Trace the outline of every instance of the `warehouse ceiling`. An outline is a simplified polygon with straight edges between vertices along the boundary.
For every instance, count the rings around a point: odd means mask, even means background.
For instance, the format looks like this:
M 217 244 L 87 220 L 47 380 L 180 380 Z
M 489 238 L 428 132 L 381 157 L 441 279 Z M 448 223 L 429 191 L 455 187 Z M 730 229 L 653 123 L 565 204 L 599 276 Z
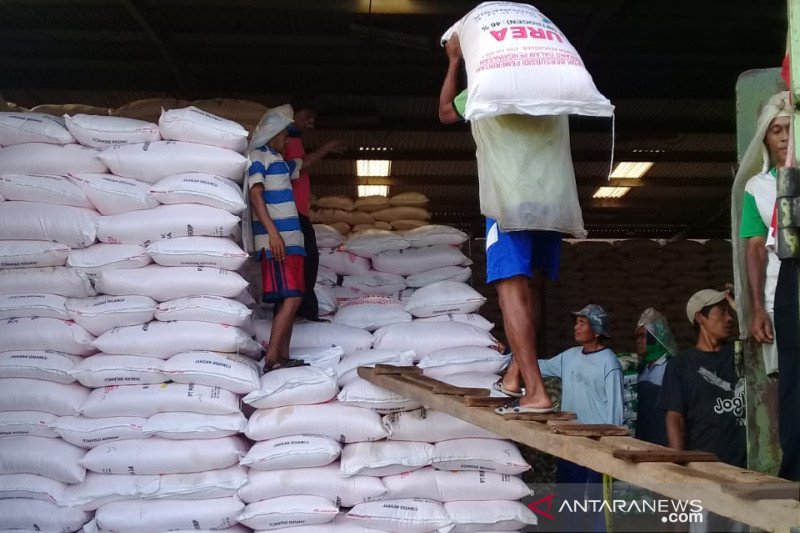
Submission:
M 0 0 L 0 95 L 26 108 L 45 103 L 82 103 L 113 108 L 141 98 L 241 98 L 276 106 L 295 94 L 314 95 L 321 109 L 317 127 L 307 145 L 338 136 L 348 142 L 348 152 L 323 162 L 312 174 L 315 195 L 355 194 L 355 161 L 373 148 L 386 148 L 394 165 L 388 182 L 393 193 L 416 189 L 429 195 L 436 220 L 476 228 L 480 225 L 474 148 L 468 126 L 439 126 L 436 113 L 439 89 L 447 61 L 437 40 L 444 30 L 479 2 L 445 0 Z M 600 91 L 616 105 L 615 161 L 655 161 L 653 168 L 620 200 L 598 200 L 591 197 L 608 176 L 612 126 L 608 119 L 571 118 L 572 150 L 584 218 L 591 237 L 723 237 L 729 234 L 729 192 L 736 159 L 734 86 L 738 75 L 746 70 L 779 66 L 785 45 L 786 2 L 777 0 L 748 1 L 544 0 L 534 4 L 560 27 L 581 54 Z M 373 150 L 366 157 L 384 157 Z

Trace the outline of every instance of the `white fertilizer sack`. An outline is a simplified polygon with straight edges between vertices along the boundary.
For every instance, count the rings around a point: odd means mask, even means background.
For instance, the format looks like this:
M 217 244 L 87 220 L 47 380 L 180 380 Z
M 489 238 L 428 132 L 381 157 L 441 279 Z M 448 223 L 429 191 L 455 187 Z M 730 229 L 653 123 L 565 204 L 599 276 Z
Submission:
M 500 438 L 499 436 L 475 425 L 442 412 L 429 409 L 423 408 L 416 410 L 389 414 L 383 417 L 383 424 L 389 432 L 389 440 L 428 442 L 433 443 L 446 440 L 465 438 Z
M 339 463 L 334 463 L 326 466 L 306 468 L 265 471 L 251 471 L 248 483 L 239 492 L 239 497 L 246 503 L 250 503 L 282 496 L 310 495 L 324 497 L 344 507 L 351 507 L 359 503 L 379 499 L 386 491 L 381 479 L 371 476 L 353 476 L 346 478 L 341 476 Z
M 45 143 L 59 145 L 75 143 L 75 139 L 66 128 L 63 117 L 42 113 L 28 113 L 4 112 L 0 114 L 0 146 L 7 146 L 28 143 Z
M 142 144 L 118 146 L 106 149 L 98 156 L 114 174 L 154 183 L 167 176 L 187 172 L 206 172 L 222 176 L 238 182 L 242 181 L 246 162 L 246 158 L 235 151 L 223 148 L 199 144 L 176 141 L 158 141 Z
M 19 240 L 0 241 L 0 269 L 50 267 L 65 265 L 70 251 L 69 246 L 61 243 L 31 240 Z
M 190 412 L 222 415 L 240 413 L 237 395 L 225 390 L 201 385 L 173 383 L 169 384 L 145 385 L 113 386 L 92 390 L 80 410 L 83 417 L 100 418 L 119 416 L 149 417 L 157 413 L 170 412 Z
M 359 474 L 379 477 L 400 474 L 430 465 L 434 448 L 432 444 L 417 442 L 383 441 L 381 442 L 365 442 L 348 444 L 343 447 L 340 468 L 342 476 L 348 477 Z
M 0 240 L 28 240 L 51 241 L 67 245 L 73 248 L 81 248 L 89 246 L 95 242 L 99 220 L 98 214 L 92 210 L 69 206 L 59 206 L 34 202 L 21 202 L 5 201 L 0 204 Z
M 70 375 L 84 386 L 94 388 L 116 385 L 135 385 L 163 383 L 171 379 L 163 371 L 164 360 L 149 357 L 130 355 L 118 355 L 98 354 L 84 359 L 80 362 L 70 371 Z
M 126 440 L 142 439 L 146 437 L 142 428 L 147 419 L 139 417 L 117 416 L 95 419 L 72 416 L 65 416 L 58 419 L 49 425 L 59 436 L 69 443 L 82 448 L 90 449 L 107 442 L 116 442 Z
M 67 416 L 77 414 L 90 393 L 88 389 L 76 383 L 67 384 L 35 379 L 17 378 L 5 378 L 0 380 L 0 389 L 4 393 L 0 395 L 0 411 L 38 411 L 63 416 Z
M 104 353 L 138 355 L 166 359 L 178 353 L 204 349 L 212 351 L 243 354 L 247 356 L 256 357 L 260 353 L 261 347 L 238 327 L 194 321 L 184 321 L 164 322 L 155 321 L 139 326 L 123 326 L 104 333 L 94 341 L 93 346 Z
M 237 437 L 227 437 L 210 440 L 203 439 L 189 440 L 172 440 L 153 437 L 147 439 L 135 440 L 127 440 L 111 443 L 103 443 L 88 451 L 80 461 L 81 465 L 94 472 L 109 474 L 169 474 L 198 472 L 229 467 L 237 463 L 249 447 L 243 440 Z
M 263 375 L 260 379 L 260 386 L 243 398 L 244 402 L 258 409 L 262 409 L 304 404 L 313 404 L 327 402 L 336 396 L 338 389 L 334 370 L 330 368 L 325 369 L 313 366 L 302 366 L 304 367 L 287 368 L 274 370 Z
M 97 220 L 97 238 L 102 242 L 114 244 L 122 243 L 147 245 L 161 239 L 197 236 L 235 238 L 238 233 L 239 217 L 219 208 L 202 205 L 182 204 L 180 205 L 161 205 L 147 211 L 147 217 L 136 211 L 131 211 L 116 215 L 102 216 Z
M 326 436 L 344 443 L 374 441 L 385 438 L 387 434 L 377 413 L 368 409 L 343 405 L 337 401 L 323 404 L 311 405 L 302 405 L 260 410 L 256 411 L 249 420 L 245 433 L 251 440 L 264 440 L 293 435 L 309 433 Z
M 199 266 L 232 270 L 237 270 L 244 264 L 248 257 L 247 253 L 234 241 L 228 238 L 212 237 L 179 237 L 179 238 L 159 240 L 148 245 L 147 252 L 157 264 L 170 267 L 183 266 Z
M 255 443 L 244 458 L 240 461 L 241 465 L 260 471 L 265 471 L 289 469 L 300 469 L 327 465 L 338 459 L 343 447 L 336 441 L 328 437 L 311 435 L 293 435 Z
M 0 294 L 39 293 L 53 294 L 73 298 L 84 298 L 95 295 L 96 291 L 86 273 L 67 267 L 55 267 L 24 268 L 0 270 Z
M 149 265 L 138 269 L 104 271 L 99 275 L 95 285 L 98 291 L 112 295 L 134 295 L 147 296 L 159 302 L 191 296 L 206 295 L 230 298 L 238 296 L 249 284 L 236 272 L 216 268 L 198 267 L 166 267 L 158 265 Z
M 95 244 L 86 248 L 70 251 L 67 264 L 71 267 L 86 273 L 93 274 L 99 273 L 105 270 L 141 268 L 151 263 L 151 259 L 146 250 L 143 246 L 134 244 Z
M 186 320 L 241 326 L 246 323 L 252 312 L 247 306 L 240 302 L 232 299 L 213 296 L 190 296 L 159 303 L 155 312 L 155 318 L 160 321 Z
M 102 296 L 80 299 L 72 298 L 65 302 L 69 318 L 94 335 L 99 336 L 115 327 L 128 326 L 147 323 L 153 319 L 156 307 L 156 301 L 146 296 L 127 295 L 123 296 Z
M 45 174 L 3 174 L 0 178 L 0 194 L 8 200 L 17 201 L 38 202 L 48 204 L 76 207 L 90 209 L 94 207 L 85 193 L 65 176 Z
M 66 298 L 59 295 L 43 293 L 17 293 L 15 294 L 0 294 L 0 320 L 6 320 L 12 318 L 34 317 L 53 318 L 64 320 L 69 319 L 66 308 Z
M 120 117 L 102 116 L 82 114 L 77 114 L 72 116 L 64 115 L 67 128 L 80 144 L 94 148 L 101 149 L 117 145 L 142 143 L 161 140 L 161 136 L 157 125 L 142 120 Z
M 163 110 L 159 119 L 159 128 L 164 139 L 202 144 L 230 149 L 239 152 L 243 152 L 247 146 L 248 131 L 238 123 L 197 108 L 193 106 L 183 108 Z
M 144 210 L 156 207 L 160 203 L 149 193 L 151 184 L 130 178 L 126 178 L 110 174 L 84 173 L 73 173 L 69 176 L 71 181 L 83 191 L 97 210 L 103 215 L 116 215 L 131 211 Z
M 43 380 L 61 383 L 72 383 L 76 379 L 72 374 L 73 370 L 84 360 L 82 357 L 61 352 L 44 350 L 15 350 L 0 353 L 0 378 L 22 378 Z

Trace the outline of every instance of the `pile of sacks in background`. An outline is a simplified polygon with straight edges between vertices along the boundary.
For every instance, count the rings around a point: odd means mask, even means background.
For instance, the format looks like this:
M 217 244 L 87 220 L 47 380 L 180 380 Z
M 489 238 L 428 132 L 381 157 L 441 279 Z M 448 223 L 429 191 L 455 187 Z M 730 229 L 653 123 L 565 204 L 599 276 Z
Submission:
M 238 183 L 242 181 L 247 133 L 241 126 L 192 108 L 164 112 L 159 124 L 119 118 L 79 115 L 62 118 L 39 114 L 0 114 L 0 215 L 0 430 L 0 497 L 0 514 L 0 528 L 45 531 L 76 531 L 94 516 L 93 526 L 103 530 L 144 532 L 178 529 L 223 529 L 236 524 L 244 506 L 235 494 L 247 481 L 247 470 L 238 464 L 250 446 L 239 434 L 247 424 L 238 399 L 260 386 L 256 360 L 262 348 L 244 328 L 252 311 L 236 299 L 248 286 L 237 272 L 247 257 L 235 240 L 244 204 Z
M 459 312 L 459 305 L 472 306 L 474 311 L 486 300 L 464 283 L 471 278 L 470 260 L 459 248 L 469 237 L 458 229 L 441 225 L 428 225 L 402 232 L 379 229 L 371 229 L 355 232 L 345 239 L 336 229 L 328 225 L 316 224 L 315 229 L 319 253 L 319 270 L 315 290 L 319 303 L 321 316 L 335 314 L 332 318 L 334 322 L 374 330 L 390 323 L 411 321 L 412 313 L 398 305 L 407 301 L 419 289 L 437 282 L 449 281 L 461 283 L 458 292 L 449 296 L 454 303 L 436 311 L 426 315 L 418 313 L 419 318 L 452 314 L 465 315 L 470 312 Z M 412 306 L 427 305 L 426 293 L 438 299 L 436 288 L 423 291 Z M 372 303 L 371 307 L 352 308 L 353 304 Z M 459 316 L 453 320 L 476 320 L 477 314 L 466 318 Z M 487 330 L 488 321 L 482 320 L 478 323 Z
M 428 373 L 459 386 L 489 388 L 509 359 L 495 350 L 490 323 L 474 313 L 485 300 L 464 282 L 471 274 L 459 246 L 467 237 L 453 228 L 426 226 L 402 235 L 377 229 L 353 234 L 345 244 L 335 230 L 319 227 L 320 238 L 339 238 L 324 251 L 322 279 L 332 282 L 334 323 L 297 323 L 292 340 L 292 353 L 312 366 L 277 370 L 262 376 L 257 362 L 270 324 L 251 320 L 246 280 L 237 272 L 247 259 L 237 240 L 243 201 L 237 185 L 243 175 L 246 132 L 219 118 L 191 108 L 164 112 L 159 125 L 115 117 L 0 114 L 0 394 L 0 529 L 150 533 L 170 530 L 377 531 L 427 532 L 522 528 L 536 519 L 518 500 L 530 491 L 516 475 L 530 469 L 512 443 L 375 386 L 357 376 L 356 367 L 381 363 L 421 366 Z M 247 421 L 240 399 L 257 411 Z
M 409 230 L 428 225 L 432 215 L 427 208 L 428 199 L 424 194 L 417 192 L 404 192 L 391 197 L 381 196 L 367 196 L 353 200 L 345 196 L 327 196 L 317 199 L 309 215 L 312 222 L 331 226 L 343 235 L 370 229 L 397 230 Z

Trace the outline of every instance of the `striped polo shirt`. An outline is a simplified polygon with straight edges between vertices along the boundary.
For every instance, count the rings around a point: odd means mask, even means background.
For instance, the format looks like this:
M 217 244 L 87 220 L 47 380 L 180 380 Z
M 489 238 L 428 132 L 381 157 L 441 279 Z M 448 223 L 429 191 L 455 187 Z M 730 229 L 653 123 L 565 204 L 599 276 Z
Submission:
M 298 177 L 302 159 L 285 161 L 280 154 L 265 145 L 252 151 L 248 157 L 247 178 L 248 190 L 257 184 L 263 184 L 264 188 L 262 196 L 269 216 L 277 228 L 285 243 L 287 255 L 305 255 L 304 240 L 300 225 L 291 182 Z M 254 240 L 254 249 L 258 258 L 263 250 L 265 258 L 272 258 L 269 246 L 269 238 L 265 227 L 257 217 L 255 211 L 251 209 L 252 217 L 251 221 Z

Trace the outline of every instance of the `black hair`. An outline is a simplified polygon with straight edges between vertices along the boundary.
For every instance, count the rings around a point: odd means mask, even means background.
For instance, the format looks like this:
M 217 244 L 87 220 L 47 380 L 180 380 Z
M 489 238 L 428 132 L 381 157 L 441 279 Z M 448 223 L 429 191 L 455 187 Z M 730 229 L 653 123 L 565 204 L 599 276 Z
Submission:
M 706 306 L 702 308 L 699 312 L 701 314 L 708 319 L 708 317 L 712 308 L 721 303 L 722 302 L 717 302 L 717 303 Z M 699 337 L 700 331 L 700 325 L 698 321 L 693 318 L 693 327 L 696 341 Z

